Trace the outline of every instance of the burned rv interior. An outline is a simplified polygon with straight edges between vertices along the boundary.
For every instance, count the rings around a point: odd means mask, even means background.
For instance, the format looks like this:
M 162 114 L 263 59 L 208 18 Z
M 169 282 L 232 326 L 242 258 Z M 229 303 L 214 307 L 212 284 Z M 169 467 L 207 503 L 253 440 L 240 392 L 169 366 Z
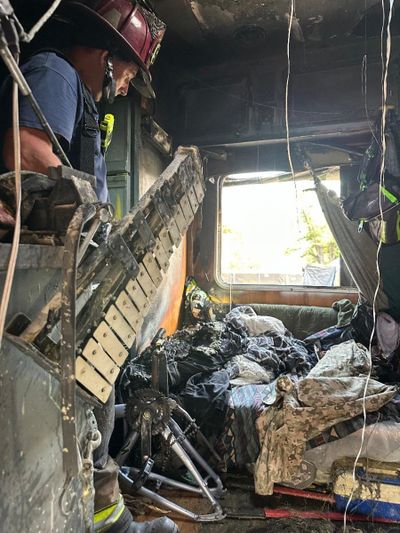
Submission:
M 354 532 L 400 531 L 400 80 L 400 3 L 393 0 L 81 0 L 0 0 L 0 441 L 0 532 L 212 533 L 277 531 Z

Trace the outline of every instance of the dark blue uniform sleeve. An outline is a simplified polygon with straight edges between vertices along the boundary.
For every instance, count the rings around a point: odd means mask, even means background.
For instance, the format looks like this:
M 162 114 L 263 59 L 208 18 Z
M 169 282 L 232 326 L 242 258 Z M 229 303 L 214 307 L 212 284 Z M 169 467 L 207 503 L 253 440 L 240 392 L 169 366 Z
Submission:
M 55 68 L 46 64 L 36 65 L 27 65 L 23 71 L 27 81 L 38 103 L 51 127 L 56 134 L 63 137 L 69 145 L 72 138 L 76 123 L 79 119 L 80 105 L 79 83 L 76 71 L 65 61 L 60 59 Z M 26 97 L 20 97 L 20 125 L 37 129 L 43 129 Z

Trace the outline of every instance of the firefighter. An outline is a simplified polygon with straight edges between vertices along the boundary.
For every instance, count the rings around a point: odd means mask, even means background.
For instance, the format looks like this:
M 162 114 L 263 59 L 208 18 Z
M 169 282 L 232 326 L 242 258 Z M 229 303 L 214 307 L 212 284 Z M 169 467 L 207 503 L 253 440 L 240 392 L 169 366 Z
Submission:
M 101 138 L 96 103 L 100 101 L 112 102 L 115 97 L 126 95 L 131 84 L 146 97 L 154 97 L 149 69 L 157 54 L 165 31 L 165 26 L 148 7 L 130 0 L 91 0 L 90 5 L 79 1 L 63 2 L 61 10 L 57 14 L 58 21 L 69 23 L 69 32 L 74 27 L 82 29 L 72 45 L 62 49 L 45 49 L 32 55 L 21 68 L 48 122 L 60 141 L 73 167 L 96 176 L 96 193 L 101 202 L 108 202 L 105 159 L 101 149 Z M 94 471 L 95 501 L 94 530 L 104 532 L 175 533 L 179 530 L 170 519 L 165 517 L 141 524 L 134 521 L 121 496 L 118 485 L 118 466 L 108 455 L 108 446 L 114 424 L 114 399 L 113 394 L 108 404 L 96 413 L 99 429 L 102 434 L 102 445 L 94 452 Z M 21 169 L 47 174 L 49 166 L 59 166 L 61 162 L 53 151 L 51 143 L 26 98 L 21 97 L 20 104 Z M 11 115 L 2 111 L 0 130 L 1 161 L 0 166 L 8 170 L 13 170 L 14 163 Z M 3 109 L 12 109 L 10 104 Z

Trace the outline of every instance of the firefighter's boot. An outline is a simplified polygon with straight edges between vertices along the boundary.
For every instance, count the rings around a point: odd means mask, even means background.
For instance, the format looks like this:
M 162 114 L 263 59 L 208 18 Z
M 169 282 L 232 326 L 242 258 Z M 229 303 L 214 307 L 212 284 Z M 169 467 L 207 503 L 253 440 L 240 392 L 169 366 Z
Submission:
M 125 505 L 121 496 L 119 501 L 114 505 L 100 511 L 95 514 L 95 518 L 94 529 L 95 533 L 179 533 L 178 527 L 172 520 L 166 517 L 159 518 L 148 522 L 139 523 L 134 521 L 131 513 Z

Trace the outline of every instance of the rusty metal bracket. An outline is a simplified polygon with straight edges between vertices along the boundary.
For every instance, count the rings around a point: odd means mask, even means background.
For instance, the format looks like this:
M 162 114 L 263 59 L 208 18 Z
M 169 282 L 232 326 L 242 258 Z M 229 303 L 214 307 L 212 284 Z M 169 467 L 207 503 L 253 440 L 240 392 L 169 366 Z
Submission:
M 105 204 L 107 205 L 100 204 L 97 209 L 96 214 L 92 222 L 91 226 L 87 232 L 79 250 L 78 265 L 79 265 L 86 251 L 91 243 L 93 244 L 92 239 L 96 233 L 99 228 L 101 224 L 109 223 L 111 221 L 114 211 L 112 204 Z
M 154 202 L 155 208 L 159 215 L 163 221 L 166 228 L 168 232 L 173 245 L 178 246 L 181 240 L 181 235 L 179 229 L 167 204 L 163 196 L 162 190 L 160 189 L 155 193 L 154 198 Z
M 176 202 L 176 201 L 171 189 L 169 187 L 165 187 L 162 191 L 164 201 L 170 210 L 173 218 L 177 226 L 180 235 L 184 235 L 187 229 L 187 224 L 186 219 L 182 211 L 180 204 Z
M 137 231 L 143 244 L 144 251 L 150 251 L 154 249 L 155 243 L 155 238 L 151 229 L 142 213 L 139 210 L 136 214 L 132 222 L 132 228 Z
M 132 235 L 135 235 L 135 244 L 139 246 L 139 248 L 145 252 L 141 260 L 146 268 L 155 285 L 158 286 L 161 282 L 162 277 L 160 271 L 162 268 L 166 273 L 169 263 L 168 258 L 160 244 L 160 242 L 153 233 L 152 229 L 148 223 L 142 212 L 138 212 L 135 216 L 132 222 L 132 226 L 133 230 Z M 154 262 L 153 253 L 157 262 Z
M 125 240 L 121 234 L 115 233 L 109 238 L 108 246 L 117 259 L 119 260 L 127 272 L 131 277 L 136 278 L 139 272 L 139 266 L 135 258 L 132 254 Z

